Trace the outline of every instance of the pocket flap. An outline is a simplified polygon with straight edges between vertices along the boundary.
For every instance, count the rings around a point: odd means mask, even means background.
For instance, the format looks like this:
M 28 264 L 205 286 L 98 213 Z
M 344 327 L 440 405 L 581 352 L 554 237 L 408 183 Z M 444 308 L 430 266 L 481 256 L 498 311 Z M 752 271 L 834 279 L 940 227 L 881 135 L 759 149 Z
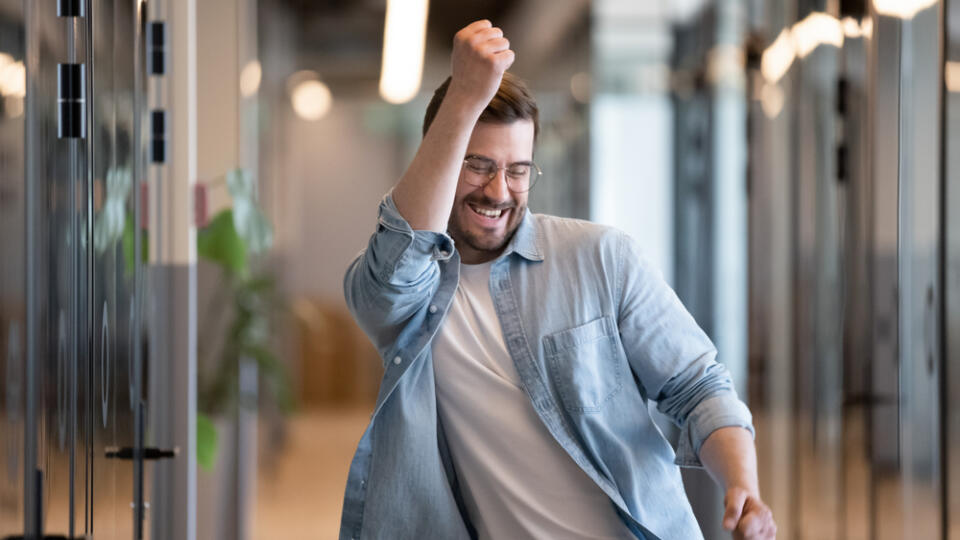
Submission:
M 566 350 L 574 348 L 596 340 L 616 334 L 617 330 L 613 317 L 605 316 L 579 326 L 544 336 L 543 341 L 545 353 L 550 356 L 555 355 Z

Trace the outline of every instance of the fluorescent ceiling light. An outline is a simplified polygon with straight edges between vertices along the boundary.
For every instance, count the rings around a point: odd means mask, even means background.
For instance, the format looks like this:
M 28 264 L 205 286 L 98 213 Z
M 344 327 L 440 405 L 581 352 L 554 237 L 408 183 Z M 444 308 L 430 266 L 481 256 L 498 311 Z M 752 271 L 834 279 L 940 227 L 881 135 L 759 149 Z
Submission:
M 789 29 L 784 29 L 777 38 L 763 53 L 761 59 L 761 73 L 766 80 L 772 83 L 780 80 L 784 74 L 788 71 L 796 56 L 796 52 L 791 33 Z
M 835 47 L 843 47 L 844 33 L 842 25 L 838 19 L 824 13 L 814 12 L 793 26 L 792 31 L 797 53 L 801 58 L 806 56 L 820 45 L 831 45 Z
M 381 96 L 390 103 L 398 104 L 410 101 L 419 90 L 423 72 L 428 0 L 387 0 L 381 79 L 379 88 Z
M 919 12 L 937 4 L 937 0 L 872 0 L 877 14 L 904 19 L 911 19 Z
M 0 65 L 0 95 L 16 97 L 25 97 L 26 91 L 25 67 L 22 61 L 18 61 Z
M 843 22 L 832 16 L 824 13 L 814 12 L 792 26 L 783 30 L 772 44 L 764 50 L 761 59 L 761 73 L 767 82 L 775 83 L 783 77 L 797 57 L 804 58 L 822 44 L 839 48 L 843 46 L 845 34 L 856 32 L 859 35 L 868 35 L 872 30 L 868 20 L 861 25 L 852 20 Z

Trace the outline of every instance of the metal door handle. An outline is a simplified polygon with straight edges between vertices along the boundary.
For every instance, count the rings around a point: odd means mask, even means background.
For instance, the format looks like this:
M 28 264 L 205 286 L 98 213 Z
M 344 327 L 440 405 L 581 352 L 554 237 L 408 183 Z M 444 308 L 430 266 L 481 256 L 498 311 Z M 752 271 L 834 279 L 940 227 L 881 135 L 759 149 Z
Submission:
M 86 540 L 88 536 L 74 536 L 72 539 L 68 536 L 60 534 L 46 534 L 39 538 L 42 540 Z M 37 538 L 34 536 L 25 536 L 21 534 L 13 536 L 4 536 L 2 540 L 26 540 L 29 538 Z
M 142 459 L 147 460 L 154 460 L 172 458 L 176 457 L 179 453 L 179 448 L 167 449 L 160 449 L 152 447 L 142 448 Z M 105 449 L 105 457 L 109 459 L 115 459 L 130 460 L 134 459 L 135 450 L 130 447 L 109 447 Z

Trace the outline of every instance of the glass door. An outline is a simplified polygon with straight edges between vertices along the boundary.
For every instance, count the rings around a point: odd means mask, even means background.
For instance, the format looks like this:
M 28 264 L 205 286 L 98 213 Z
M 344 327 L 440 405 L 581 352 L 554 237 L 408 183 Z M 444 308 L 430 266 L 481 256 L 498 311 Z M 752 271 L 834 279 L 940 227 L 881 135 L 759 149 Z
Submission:
M 142 485 L 142 452 L 138 451 L 136 432 L 141 405 L 140 363 L 143 349 L 139 298 L 144 254 L 140 192 L 144 152 L 140 134 L 143 110 L 143 8 L 138 0 L 62 0 L 46 2 L 0 1 L 0 356 L 0 538 L 82 537 L 104 539 L 138 538 L 137 486 Z

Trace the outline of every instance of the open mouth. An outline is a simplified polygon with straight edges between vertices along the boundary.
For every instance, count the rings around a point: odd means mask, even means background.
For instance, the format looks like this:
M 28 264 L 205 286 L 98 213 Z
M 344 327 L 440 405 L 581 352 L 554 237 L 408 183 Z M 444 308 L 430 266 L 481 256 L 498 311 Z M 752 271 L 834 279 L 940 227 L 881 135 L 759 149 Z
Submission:
M 498 221 L 509 209 L 499 208 L 501 209 L 487 207 L 478 205 L 469 202 L 468 205 L 474 214 L 479 217 L 484 221 L 488 222 L 493 221 Z

